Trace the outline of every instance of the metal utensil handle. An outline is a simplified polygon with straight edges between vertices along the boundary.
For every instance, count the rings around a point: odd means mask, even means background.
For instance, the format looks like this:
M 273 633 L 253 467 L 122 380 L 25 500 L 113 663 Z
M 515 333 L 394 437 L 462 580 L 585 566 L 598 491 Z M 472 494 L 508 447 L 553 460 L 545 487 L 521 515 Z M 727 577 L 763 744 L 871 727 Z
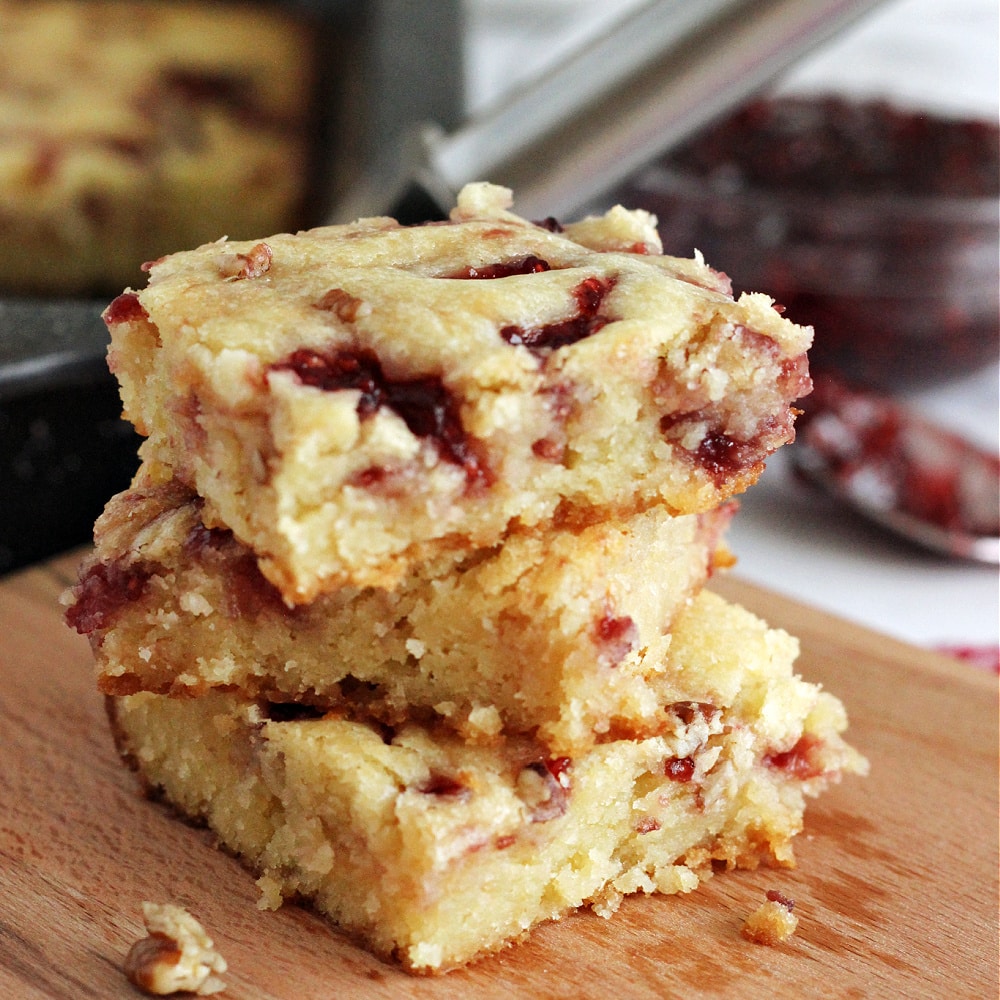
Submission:
M 497 104 L 448 135 L 428 124 L 417 130 L 402 155 L 394 183 L 382 178 L 359 198 L 345 204 L 339 216 L 385 213 L 402 187 L 416 179 L 443 208 L 449 206 L 464 182 L 487 179 L 514 189 L 519 214 L 529 217 L 571 214 L 739 102 L 806 53 L 879 4 L 878 0 L 653 0 L 531 83 L 504 97 Z
M 452 136 L 437 141 L 429 150 L 433 170 L 454 191 L 471 179 L 491 179 L 514 189 L 520 215 L 566 214 L 594 198 L 743 99 L 811 49 L 872 8 L 880 0 L 740 0 L 693 4 L 684 0 L 658 0 L 641 9 L 612 32 L 577 53 L 542 80 L 508 99 L 496 112 L 467 124 Z

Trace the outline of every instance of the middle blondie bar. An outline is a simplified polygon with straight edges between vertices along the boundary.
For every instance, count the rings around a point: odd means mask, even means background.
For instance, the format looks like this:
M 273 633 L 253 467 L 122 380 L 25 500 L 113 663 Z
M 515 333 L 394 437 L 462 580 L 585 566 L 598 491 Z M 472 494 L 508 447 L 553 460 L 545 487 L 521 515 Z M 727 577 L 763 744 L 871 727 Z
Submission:
M 532 732 L 555 753 L 575 752 L 599 740 L 653 734 L 667 724 L 661 707 L 671 682 L 663 664 L 670 650 L 670 625 L 726 553 L 719 540 L 732 514 L 732 504 L 703 514 L 671 517 L 660 507 L 616 521 L 513 535 L 503 545 L 479 552 L 447 554 L 413 571 L 395 590 L 344 587 L 290 609 L 259 571 L 251 553 L 227 531 L 203 525 L 201 500 L 178 483 L 165 486 L 138 485 L 112 499 L 96 527 L 96 552 L 82 571 L 68 618 L 91 639 L 103 692 L 126 695 L 141 690 L 190 698 L 213 688 L 236 688 L 249 695 L 328 708 L 344 707 L 394 723 L 407 718 L 441 717 L 468 739 L 490 738 L 503 731 Z

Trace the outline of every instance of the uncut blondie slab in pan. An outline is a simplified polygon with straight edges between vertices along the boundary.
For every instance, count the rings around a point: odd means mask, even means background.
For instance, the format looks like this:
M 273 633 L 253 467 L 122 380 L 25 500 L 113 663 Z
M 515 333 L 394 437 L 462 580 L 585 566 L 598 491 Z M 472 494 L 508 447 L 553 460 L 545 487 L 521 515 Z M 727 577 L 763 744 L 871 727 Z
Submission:
M 707 511 L 756 480 L 767 454 L 792 438 L 793 401 L 810 390 L 805 354 L 812 332 L 783 319 L 764 295 L 729 296 L 729 281 L 700 262 L 662 256 L 652 216 L 622 209 L 572 225 L 535 224 L 510 213 L 507 190 L 481 183 L 462 190 L 450 222 L 406 228 L 385 217 L 245 243 L 218 242 L 152 262 L 147 287 L 120 295 L 104 313 L 113 339 L 108 360 L 122 387 L 125 414 L 143 435 L 147 474 L 163 481 L 177 477 L 204 497 L 206 524 L 225 526 L 256 552 L 263 572 L 294 605 L 341 584 L 395 586 L 415 562 L 452 549 L 493 546 L 512 525 L 542 526 L 556 515 L 588 523 L 662 504 L 675 515 Z
M 417 972 L 440 972 L 516 941 L 541 920 L 556 919 L 585 904 L 607 917 L 629 892 L 687 892 L 712 871 L 712 862 L 751 868 L 763 860 L 792 864 L 791 840 L 801 827 L 805 796 L 816 794 L 845 773 L 865 770 L 864 761 L 843 742 L 844 710 L 833 696 L 793 676 L 794 640 L 707 592 L 692 605 L 692 620 L 680 635 L 688 699 L 663 706 L 670 723 L 658 737 L 602 743 L 579 755 L 554 757 L 531 739 L 512 737 L 477 746 L 449 732 L 408 724 L 393 728 L 360 722 L 215 692 L 190 700 L 145 693 L 108 699 L 119 749 L 150 787 L 192 820 L 203 821 L 257 873 L 265 905 L 277 905 L 283 897 L 307 900 L 371 949 Z
M 510 535 L 500 547 L 471 553 L 448 553 L 410 572 L 395 589 L 342 587 L 291 609 L 261 574 L 250 551 L 225 530 L 204 527 L 201 500 L 180 484 L 136 486 L 112 499 L 95 527 L 96 551 L 84 564 L 66 616 L 91 639 L 101 690 L 108 694 L 157 693 L 192 698 L 211 688 L 236 687 L 245 695 L 366 713 L 390 722 L 435 714 L 469 739 L 487 739 L 501 731 L 532 732 L 553 753 L 573 752 L 613 736 L 651 735 L 670 724 L 662 705 L 676 696 L 676 680 L 663 663 L 670 650 L 672 621 L 712 571 L 716 559 L 729 560 L 719 541 L 732 513 L 732 503 L 704 514 L 671 516 L 658 507 L 611 522 Z
M 141 278 L 142 260 L 226 234 L 243 238 L 298 224 L 304 211 L 316 125 L 310 110 L 319 74 L 313 27 L 288 6 L 200 1 L 153 3 L 131 0 L 0 0 L 0 286 L 6 293 L 34 295 L 105 295 Z

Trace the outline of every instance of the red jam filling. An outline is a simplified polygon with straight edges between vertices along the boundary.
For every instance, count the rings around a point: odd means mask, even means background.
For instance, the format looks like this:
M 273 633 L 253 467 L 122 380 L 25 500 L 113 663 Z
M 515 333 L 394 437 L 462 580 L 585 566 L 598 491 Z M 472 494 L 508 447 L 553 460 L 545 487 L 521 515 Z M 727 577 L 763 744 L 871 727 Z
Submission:
M 700 466 L 719 488 L 732 476 L 762 460 L 768 452 L 762 440 L 741 441 L 732 437 L 719 428 L 706 433 L 697 446 L 690 454 L 693 460 Z M 711 423 L 711 416 L 701 411 L 665 414 L 658 423 L 660 431 L 666 439 L 675 441 L 682 437 L 687 426 L 707 420 Z
M 449 277 L 463 279 L 494 279 L 526 274 L 544 272 L 551 269 L 551 265 L 546 261 L 534 255 L 481 266 L 470 266 Z
M 569 774 L 572 764 L 572 758 L 565 756 L 561 756 L 553 758 L 549 758 L 544 761 L 544 765 L 549 774 L 564 787 L 569 787 L 570 778 Z
M 759 448 L 736 440 L 721 429 L 707 432 L 692 453 L 692 457 L 718 485 L 760 457 Z M 659 421 L 660 432 L 669 440 L 682 437 L 686 427 L 708 419 L 708 415 L 700 411 L 665 414 Z
M 577 308 L 576 313 L 568 318 L 532 328 L 510 325 L 501 328 L 500 335 L 507 342 L 515 346 L 524 346 L 533 351 L 552 350 L 573 344 L 596 333 L 610 321 L 608 317 L 601 315 L 600 310 L 604 300 L 615 284 L 614 279 L 602 280 L 594 275 L 583 280 L 572 292 Z
M 441 774 L 433 774 L 417 789 L 423 794 L 459 801 L 467 801 L 472 795 L 472 791 L 469 787 L 453 777 Z
M 729 478 L 760 463 L 780 444 L 793 438 L 792 423 L 795 412 L 788 407 L 760 421 L 750 435 L 736 437 L 726 431 L 731 419 L 725 408 L 693 395 L 685 400 L 691 408 L 665 413 L 659 421 L 659 429 L 664 438 L 678 446 L 690 428 L 702 424 L 707 428 L 695 449 L 686 449 L 692 460 L 702 468 L 718 487 L 722 487 Z M 737 331 L 735 343 L 742 349 L 758 358 L 758 367 L 774 373 L 774 388 L 781 401 L 788 404 L 809 394 L 813 390 L 806 355 L 790 358 L 780 358 L 778 345 L 770 338 L 740 325 Z M 668 391 L 677 387 L 667 386 Z
M 669 708 L 673 713 L 685 726 L 690 726 L 697 718 L 707 722 L 716 713 L 716 707 L 708 703 L 703 703 L 690 701 L 673 703 Z
M 360 393 L 357 405 L 358 416 L 362 420 L 374 415 L 383 405 L 397 413 L 414 435 L 433 442 L 442 458 L 462 468 L 469 484 L 489 485 L 491 477 L 475 440 L 466 434 L 462 426 L 456 401 L 436 375 L 406 380 L 392 380 L 386 376 L 376 355 L 369 350 L 345 351 L 329 354 L 303 348 L 294 352 L 287 360 L 273 365 L 274 371 L 292 371 L 302 383 L 326 391 L 355 390 Z
M 129 603 L 142 597 L 153 571 L 151 567 L 145 564 L 127 565 L 117 562 L 97 563 L 88 569 L 74 589 L 75 603 L 66 610 L 65 619 L 68 626 L 85 635 L 107 628 L 121 609 Z
M 695 455 L 700 465 L 717 481 L 740 469 L 744 463 L 743 459 L 746 449 L 738 442 L 724 433 L 718 432 L 706 436 L 699 445 Z
M 778 890 L 768 890 L 766 893 L 766 900 L 777 903 L 786 908 L 790 913 L 794 908 L 795 904 L 793 900 L 786 896 Z
M 532 453 L 541 460 L 551 462 L 557 462 L 561 461 L 565 453 L 565 443 L 549 438 L 543 438 L 532 443 Z
M 228 529 L 206 527 L 200 524 L 189 533 L 184 547 L 192 558 L 214 566 L 225 576 L 228 605 L 225 610 L 230 618 L 255 619 L 261 612 L 268 611 L 291 615 L 295 612 L 285 605 L 278 591 L 261 573 L 256 558 L 237 541 Z
M 824 773 L 824 769 L 815 757 L 821 744 L 817 737 L 805 733 L 790 750 L 765 754 L 763 762 L 766 766 L 783 771 L 790 777 L 803 781 L 816 777 Z
M 148 319 L 148 313 L 141 303 L 136 292 L 126 292 L 119 295 L 109 304 L 104 313 L 104 319 L 107 324 L 115 324 Z
M 687 783 L 691 781 L 694 775 L 696 768 L 695 761 L 690 757 L 685 757 L 681 758 L 672 758 L 666 761 L 664 765 L 664 772 L 666 777 L 671 780 L 680 783 Z
M 606 612 L 603 617 L 597 621 L 595 628 L 596 640 L 601 647 L 605 658 L 613 664 L 621 662 L 636 645 L 639 639 L 638 629 L 633 619 L 628 616 L 614 616 Z
M 507 325 L 499 331 L 503 339 L 515 346 L 525 346 L 533 350 L 554 349 L 574 343 L 597 332 L 608 322 L 608 318 L 598 314 L 604 298 L 614 285 L 613 279 L 606 281 L 596 277 L 589 277 L 581 282 L 573 291 L 578 312 L 569 318 L 534 328 Z M 548 271 L 552 269 L 548 262 L 534 255 L 479 266 L 470 266 L 450 276 L 454 278 L 473 279 L 494 279 Z

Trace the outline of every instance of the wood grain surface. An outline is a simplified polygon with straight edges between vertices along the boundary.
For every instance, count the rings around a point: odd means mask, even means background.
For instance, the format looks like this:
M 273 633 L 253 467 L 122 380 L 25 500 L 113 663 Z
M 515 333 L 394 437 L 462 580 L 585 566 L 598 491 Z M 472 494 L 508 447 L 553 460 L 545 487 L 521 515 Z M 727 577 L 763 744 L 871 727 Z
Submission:
M 998 803 L 996 678 L 959 663 L 907 646 L 729 578 L 713 586 L 803 640 L 799 671 L 842 697 L 852 717 L 850 738 L 872 761 L 870 777 L 849 779 L 812 805 L 797 845 L 798 868 L 721 874 L 687 897 L 634 897 L 609 921 L 586 912 L 538 929 L 526 943 L 436 980 L 414 978 L 352 946 L 311 912 L 288 904 L 277 912 L 259 911 L 254 881 L 235 860 L 215 850 L 208 832 L 179 823 L 163 806 L 146 801 L 113 752 L 93 679 L 88 643 L 62 625 L 58 594 L 72 580 L 78 553 L 0 580 L 0 998 L 133 998 L 138 995 L 121 974 L 122 959 L 141 931 L 142 900 L 181 903 L 202 920 L 229 964 L 225 997 L 234 1000 L 342 1000 L 346 998 L 559 998 L 617 1000 L 656 998 L 995 998 L 998 994 Z M 800 922 L 796 936 L 777 948 L 751 944 L 739 935 L 742 921 L 772 887 L 794 898 Z

